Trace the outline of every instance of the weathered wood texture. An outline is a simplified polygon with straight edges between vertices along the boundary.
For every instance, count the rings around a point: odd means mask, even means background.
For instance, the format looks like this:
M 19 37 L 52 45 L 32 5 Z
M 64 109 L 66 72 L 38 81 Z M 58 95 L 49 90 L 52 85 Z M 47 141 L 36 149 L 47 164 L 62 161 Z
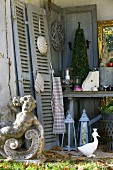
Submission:
M 61 76 L 62 66 L 62 50 L 60 51 L 56 51 L 53 47 L 51 43 L 52 33 L 51 35 L 52 24 L 55 20 L 56 21 L 62 22 L 61 12 L 61 8 L 52 3 L 51 4 L 51 9 L 48 8 L 47 14 L 48 22 L 48 26 L 49 34 L 50 42 L 51 46 L 50 44 L 51 56 L 52 56 L 51 59 L 52 66 L 54 70 L 54 75 L 57 76 Z
M 69 97 L 80 98 L 78 97 L 83 98 L 92 98 L 90 97 L 94 98 L 92 97 L 96 98 L 105 97 L 113 97 L 113 91 L 84 91 L 80 92 L 73 92 L 65 93 L 65 91 L 63 97 L 64 95 L 64 99 L 65 97 Z
M 73 48 L 75 34 L 76 30 L 78 27 L 78 22 L 82 23 L 81 24 L 81 27 L 84 31 L 85 39 L 89 41 L 90 41 L 89 48 L 90 49 L 87 49 L 89 65 L 90 69 L 94 68 L 94 67 L 98 68 L 98 62 L 97 43 L 97 20 L 96 5 L 90 5 L 86 6 L 82 6 L 72 7 L 62 9 L 62 17 L 64 21 L 65 27 L 65 33 L 66 37 L 65 40 L 65 44 L 63 52 L 63 63 L 62 68 L 69 67 L 71 66 L 72 52 L 73 51 L 69 49 L 68 42 L 71 42 Z M 80 117 L 81 117 L 82 111 L 84 109 L 86 109 L 88 117 L 91 119 L 98 115 L 99 113 L 98 106 L 99 108 L 99 99 L 92 97 L 95 97 L 94 94 L 84 94 L 84 92 L 78 93 L 75 92 L 71 94 L 64 94 L 64 98 L 66 96 L 70 97 L 74 97 L 73 106 L 74 104 L 74 111 L 73 116 L 74 114 L 75 123 L 77 124 Z M 69 109 L 68 102 L 65 98 L 64 100 L 65 106 L 65 110 L 68 109 Z M 97 96 L 99 95 L 98 93 Z
M 34 82 L 36 79 L 36 74 L 39 73 L 41 74 L 44 80 L 44 91 L 43 93 L 39 93 L 35 92 L 37 104 L 37 115 L 39 120 L 42 124 L 44 128 L 45 145 L 45 149 L 49 149 L 53 146 L 57 145 L 57 143 L 55 135 L 53 133 L 53 116 L 51 104 L 51 90 L 52 86 L 51 79 L 50 68 L 49 61 L 51 60 L 50 47 L 48 32 L 47 22 L 46 13 L 44 9 L 43 8 L 39 8 L 35 6 L 27 5 L 27 7 L 29 27 L 30 42 L 31 50 L 32 62 L 33 74 Z M 46 55 L 42 55 L 39 51 L 37 45 L 37 39 L 40 35 L 45 37 L 47 41 L 48 46 L 48 50 Z M 39 21 L 40 18 L 40 23 Z
M 89 64 L 89 65 L 91 69 L 95 67 L 97 68 L 98 66 L 97 46 L 97 18 L 96 9 L 96 5 L 91 5 L 86 6 L 72 7 L 62 9 L 62 15 L 64 20 L 65 26 L 65 34 L 66 36 L 65 41 L 65 45 L 63 57 L 63 67 L 70 67 L 71 63 L 72 54 L 72 50 L 69 49 L 68 42 L 71 42 L 72 44 L 72 49 L 73 47 L 74 39 L 76 30 L 78 27 L 78 22 L 82 23 L 81 24 L 81 27 L 84 31 L 85 39 L 89 41 L 90 41 L 89 48 L 90 49 L 87 49 Z
M 45 149 L 49 149 L 53 146 L 54 146 L 58 145 L 58 141 L 56 138 L 55 134 L 53 134 L 53 116 L 51 104 L 51 84 L 52 86 L 51 79 L 50 68 L 49 61 L 51 60 L 50 47 L 49 40 L 47 23 L 46 12 L 43 8 L 40 8 L 36 6 L 31 5 L 27 5 L 21 2 L 16 0 L 12 5 L 13 21 L 14 38 L 15 52 L 16 64 L 18 81 L 18 83 L 17 81 L 19 88 L 19 93 L 18 95 L 22 96 L 26 94 L 32 94 L 36 97 L 37 105 L 37 112 L 36 114 L 39 120 L 40 121 L 44 128 L 45 145 Z M 37 39 L 40 35 L 45 37 L 47 41 L 48 45 L 48 50 L 47 55 L 42 55 L 39 51 L 37 45 Z M 44 92 L 42 93 L 36 93 L 34 87 L 34 83 L 36 79 L 36 75 L 38 72 L 41 74 L 44 80 Z

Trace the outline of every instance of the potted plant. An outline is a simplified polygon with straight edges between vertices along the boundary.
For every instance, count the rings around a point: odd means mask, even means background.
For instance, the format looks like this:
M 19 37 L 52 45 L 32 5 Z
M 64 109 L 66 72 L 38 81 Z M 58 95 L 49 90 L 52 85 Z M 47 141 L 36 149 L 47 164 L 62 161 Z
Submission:
M 100 109 L 100 110 L 102 114 L 103 119 L 106 119 L 111 120 L 111 115 L 113 120 L 113 99 L 111 99 L 111 100 L 107 102 L 107 104 L 102 105 Z M 105 116 L 108 115 L 107 117 Z M 109 117 L 110 115 L 110 119 Z
M 107 146 L 107 150 L 112 151 L 113 151 L 113 99 L 112 99 L 106 104 L 102 105 L 102 107 L 100 109 L 102 116 L 102 120 L 100 120 L 99 129 L 100 129 L 101 137 L 102 141 L 105 142 L 106 146 Z
M 108 67 L 113 67 L 113 58 L 110 58 L 109 62 L 107 64 Z
M 87 53 L 86 43 L 84 34 L 84 30 L 80 28 L 80 22 L 78 22 L 78 29 L 76 31 L 74 41 L 72 56 L 71 66 L 73 69 L 72 75 L 74 80 L 74 84 L 75 86 L 79 86 L 79 87 L 81 86 L 83 81 L 87 76 L 89 72 L 88 54 Z

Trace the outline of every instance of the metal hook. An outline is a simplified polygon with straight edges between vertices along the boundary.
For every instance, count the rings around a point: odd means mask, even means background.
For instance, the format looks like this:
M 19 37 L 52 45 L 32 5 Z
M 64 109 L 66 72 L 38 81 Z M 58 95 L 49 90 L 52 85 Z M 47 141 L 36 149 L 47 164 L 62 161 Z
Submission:
M 86 40 L 86 45 L 87 49 L 89 49 L 89 45 L 91 42 L 92 41 Z
M 72 43 L 70 42 L 68 42 L 69 48 L 70 50 L 74 50 L 72 48 Z

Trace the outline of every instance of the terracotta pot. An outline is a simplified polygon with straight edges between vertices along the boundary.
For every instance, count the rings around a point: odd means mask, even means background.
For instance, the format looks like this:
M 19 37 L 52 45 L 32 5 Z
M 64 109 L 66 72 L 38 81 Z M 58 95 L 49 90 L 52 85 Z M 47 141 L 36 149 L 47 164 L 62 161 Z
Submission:
M 108 68 L 109 67 L 113 67 L 113 63 L 112 62 L 108 62 L 110 63 L 107 63 Z

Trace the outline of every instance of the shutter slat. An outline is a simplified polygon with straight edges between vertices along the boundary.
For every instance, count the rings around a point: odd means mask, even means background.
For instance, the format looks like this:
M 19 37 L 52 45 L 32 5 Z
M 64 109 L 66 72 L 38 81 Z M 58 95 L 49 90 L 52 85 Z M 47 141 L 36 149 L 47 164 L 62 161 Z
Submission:
M 47 114 L 45 118 L 44 117 L 45 121 L 53 121 L 53 117 L 47 117 Z

